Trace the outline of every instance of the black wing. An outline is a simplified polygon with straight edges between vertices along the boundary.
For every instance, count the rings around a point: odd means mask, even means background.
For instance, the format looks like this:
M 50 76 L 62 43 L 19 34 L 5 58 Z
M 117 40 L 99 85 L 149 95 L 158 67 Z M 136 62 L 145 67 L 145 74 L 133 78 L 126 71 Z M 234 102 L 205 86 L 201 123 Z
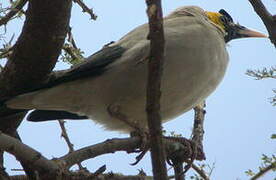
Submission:
M 50 88 L 63 83 L 72 81 L 83 78 L 97 76 L 101 74 L 108 69 L 106 66 L 113 62 L 117 59 L 122 56 L 125 51 L 125 49 L 120 46 L 113 46 L 111 47 L 106 47 L 87 58 L 87 60 L 77 65 L 59 77 L 54 78 L 47 83 L 41 86 L 35 88 L 27 92 L 30 92 L 46 88 Z M 76 114 L 64 111 L 40 110 L 35 110 L 28 115 L 27 120 L 32 121 L 44 121 L 62 119 L 86 119 L 89 117 L 84 116 L 80 116 Z
M 88 117 L 86 116 L 80 116 L 76 114 L 65 111 L 61 111 L 47 110 L 35 110 L 29 114 L 27 118 L 28 121 L 38 122 L 45 121 L 53 120 L 64 119 L 72 119 L 76 120 L 83 119 L 88 119 Z
M 30 91 L 34 91 L 46 88 L 50 88 L 63 83 L 72 81 L 83 78 L 97 76 L 101 74 L 107 70 L 106 66 L 108 65 L 120 58 L 125 51 L 125 48 L 124 48 L 120 46 L 114 46 L 110 47 L 105 47 L 101 50 L 97 52 L 89 57 L 83 62 L 75 66 L 60 76 L 52 78 L 47 83 L 33 89 Z

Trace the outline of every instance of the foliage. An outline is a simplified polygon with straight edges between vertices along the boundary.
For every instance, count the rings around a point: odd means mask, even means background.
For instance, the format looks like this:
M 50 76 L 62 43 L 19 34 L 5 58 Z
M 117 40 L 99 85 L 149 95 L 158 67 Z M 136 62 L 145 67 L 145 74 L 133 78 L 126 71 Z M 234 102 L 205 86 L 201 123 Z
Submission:
M 61 61 L 67 63 L 71 65 L 75 65 L 83 61 L 84 58 L 83 57 L 84 52 L 79 49 L 80 48 L 75 48 L 68 43 L 65 43 L 63 47 L 63 50 L 61 55 L 60 58 Z
M 260 70 L 247 70 L 246 74 L 252 77 L 255 77 L 256 80 L 259 80 L 267 78 L 271 78 L 276 79 L 276 67 L 273 67 L 273 66 L 269 68 L 264 68 Z
M 276 79 L 276 67 L 273 67 L 273 66 L 269 68 L 264 68 L 260 70 L 247 70 L 246 74 L 249 76 L 253 77 L 257 80 L 260 80 L 269 78 Z M 274 96 L 269 98 L 272 105 L 275 106 L 276 106 L 276 89 L 273 89 Z

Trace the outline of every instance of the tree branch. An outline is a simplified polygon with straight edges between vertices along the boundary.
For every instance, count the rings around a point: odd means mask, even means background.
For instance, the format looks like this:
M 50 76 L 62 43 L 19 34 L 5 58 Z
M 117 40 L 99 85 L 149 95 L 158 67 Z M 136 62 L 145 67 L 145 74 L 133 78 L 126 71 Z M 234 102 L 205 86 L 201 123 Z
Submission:
M 96 20 L 97 19 L 97 15 L 95 15 L 92 8 L 88 8 L 88 7 L 85 3 L 84 4 L 82 0 L 72 0 L 76 3 L 82 8 L 83 12 L 85 12 L 89 14 L 91 18 L 91 19 Z
M 65 166 L 68 169 L 72 166 L 77 163 L 79 163 L 85 160 L 90 159 L 103 154 L 113 153 L 117 151 L 123 151 L 132 152 L 134 149 L 139 148 L 140 139 L 138 137 L 134 137 L 132 138 L 116 139 L 112 139 L 104 141 L 104 142 L 89 146 L 75 151 L 71 153 L 57 159 L 61 161 Z
M 82 148 L 64 156 L 56 159 L 57 161 L 61 161 L 65 168 L 69 169 L 72 166 L 85 160 L 93 158 L 104 154 L 113 153 L 117 151 L 125 151 L 129 153 L 135 152 L 135 149 L 139 148 L 140 144 L 140 137 L 132 137 L 130 138 L 121 138 L 123 139 L 116 138 L 107 140 L 101 143 Z M 191 141 L 185 138 L 169 137 L 164 137 L 163 141 L 164 141 L 166 153 L 169 159 L 177 159 L 183 162 L 187 161 L 192 155 L 191 149 L 192 145 Z M 202 154 L 199 148 L 196 160 L 202 160 Z
M 267 29 L 269 34 L 269 37 L 271 41 L 274 45 L 276 48 L 276 15 L 274 15 L 270 14 L 264 5 L 261 0 L 249 0 L 249 1 L 253 7 L 255 11 L 259 16 L 261 18 Z
M 162 11 L 161 0 L 146 0 L 147 6 L 147 13 L 149 21 L 149 31 L 148 38 L 150 41 L 150 51 L 148 67 L 147 97 L 146 108 L 147 113 L 148 117 L 148 124 L 150 136 L 151 148 L 151 160 L 152 162 L 154 179 L 163 180 L 168 179 L 165 160 L 164 147 L 162 140 L 162 132 L 160 112 L 160 105 L 161 89 L 160 91 L 161 83 L 161 79 L 162 69 L 164 58 L 164 52 L 165 42 L 163 26 L 163 18 Z
M 93 176 L 95 175 L 91 173 L 85 173 L 78 171 L 76 172 L 71 172 L 67 173 L 61 178 L 58 180 L 152 180 L 152 177 L 147 176 L 135 175 L 129 175 L 131 176 L 126 175 L 116 174 L 111 172 L 111 173 L 102 174 L 97 176 Z M 18 175 L 20 176 L 11 176 L 11 180 L 29 180 L 26 176 L 22 175 Z
M 52 162 L 53 161 L 48 160 L 44 157 L 38 152 L 30 147 L 22 143 L 18 140 L 5 134 L 1 132 L 0 133 L 0 149 L 9 152 L 9 153 L 14 155 L 19 161 L 23 162 L 28 163 L 28 165 L 32 167 L 32 169 L 37 170 L 40 172 L 46 172 L 50 174 L 55 173 L 59 170 L 59 168 L 56 163 Z
M 20 162 L 27 163 L 30 169 L 39 171 L 40 175 L 47 172 L 47 174 L 55 173 L 59 170 L 64 169 L 62 176 L 66 176 L 69 174 L 66 170 L 75 164 L 79 163 L 85 160 L 93 158 L 100 155 L 109 153 L 113 153 L 117 151 L 125 151 L 129 153 L 136 152 L 135 149 L 139 148 L 140 144 L 140 138 L 138 137 L 127 138 L 106 140 L 105 142 L 83 148 L 68 154 L 62 157 L 53 159 L 52 161 L 46 159 L 38 152 L 33 149 L 22 143 L 16 139 L 6 135 L 4 133 L 0 133 L 0 149 L 4 150 L 14 155 Z M 169 137 L 165 137 L 164 140 L 165 148 L 168 155 L 168 158 L 181 159 L 184 161 L 191 158 L 192 154 L 191 150 L 192 144 L 190 140 L 183 138 Z M 198 152 L 196 159 L 202 160 L 202 155 Z
M 24 6 L 27 2 L 29 0 L 18 0 L 18 2 L 16 2 L 16 6 L 11 8 L 11 9 L 4 17 L 0 18 L 0 26 L 5 25 L 10 21 L 12 17 L 16 15 Z
M 71 6 L 71 0 L 36 0 L 34 1 L 29 1 L 24 24 L 22 31 L 17 41 L 14 46 L 13 51 L 0 75 L 0 100 L 25 92 L 29 89 L 41 83 L 52 70 L 60 53 L 69 25 Z M 6 133 L 11 130 L 15 130 L 17 128 L 25 114 L 24 112 L 19 114 L 11 115 L 21 111 L 17 111 L 8 109 L 1 106 L 0 115 L 0 130 Z M 12 115 L 12 117 L 4 117 L 2 116 Z
M 258 179 L 271 170 L 276 169 L 276 162 L 272 162 L 269 166 L 266 167 L 261 169 L 258 173 L 253 176 L 250 180 L 257 180 Z
M 32 165 L 29 165 L 28 161 L 27 163 L 23 161 L 20 161 L 20 163 L 23 168 L 26 175 L 27 175 L 30 180 L 36 180 L 38 173 L 37 175 L 37 171 L 33 170 Z M 9 135 L 15 138 L 21 142 L 22 143 L 23 143 L 17 131 L 15 131 L 12 135 L 8 134 L 6 135 Z

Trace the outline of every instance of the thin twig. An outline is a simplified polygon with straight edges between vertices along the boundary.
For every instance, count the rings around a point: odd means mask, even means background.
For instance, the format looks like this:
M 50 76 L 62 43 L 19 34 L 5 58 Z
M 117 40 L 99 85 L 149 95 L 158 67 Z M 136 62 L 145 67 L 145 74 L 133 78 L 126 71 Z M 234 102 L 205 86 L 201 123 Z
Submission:
M 29 0 L 19 0 L 16 5 L 15 7 L 11 8 L 11 9 L 4 17 L 0 18 L 0 26 L 5 25 L 7 24 L 9 20 L 19 12 L 24 6 L 27 2 Z
M 264 168 L 261 169 L 258 173 L 253 176 L 250 180 L 257 180 L 258 179 L 271 170 L 276 169 L 276 161 L 274 162 L 273 162 L 268 166 Z
M 69 149 L 69 153 L 72 153 L 74 150 L 73 146 L 74 146 L 71 142 L 68 135 L 64 124 L 65 124 L 65 121 L 63 120 L 58 120 L 59 124 L 61 128 L 62 133 L 61 134 L 62 137 L 64 138 L 67 145 Z
M 74 39 L 72 32 L 72 28 L 70 27 L 69 26 L 68 37 L 68 42 L 70 42 L 75 49 L 79 49 L 78 48 Z
M 208 176 L 207 176 L 205 171 L 202 169 L 198 167 L 194 164 L 192 164 L 192 168 L 204 179 L 202 180 L 210 180 Z
M 96 20 L 97 19 L 97 15 L 95 13 L 94 15 L 93 9 L 88 7 L 82 0 L 74 0 L 72 1 L 76 3 L 82 8 L 83 12 L 89 13 L 88 14 L 90 15 L 91 19 Z
M 164 147 L 162 139 L 162 132 L 160 110 L 161 84 L 162 66 L 163 68 L 164 54 L 165 42 L 163 26 L 163 18 L 162 11 L 161 0 L 146 0 L 147 6 L 147 13 L 149 21 L 149 33 L 148 38 L 150 41 L 150 52 L 148 66 L 147 96 L 146 107 L 147 114 L 148 119 L 148 123 L 151 145 L 151 160 L 153 168 L 153 173 L 154 179 L 163 180 L 168 180 L 165 159 Z
M 273 15 L 270 13 L 269 12 L 264 5 L 261 0 L 249 0 L 249 1 L 252 5 L 255 11 L 259 16 L 261 18 L 267 29 L 269 34 L 269 37 L 271 41 L 274 45 L 276 48 L 276 15 Z
M 67 133 L 65 126 L 65 121 L 63 120 L 58 120 L 59 124 L 61 128 L 62 133 L 61 134 L 62 137 L 64 138 L 69 149 L 69 153 L 75 152 L 74 151 L 74 146 L 71 142 Z M 86 169 L 81 165 L 81 162 L 78 162 L 77 165 L 78 165 L 80 170 Z
M 11 53 L 12 55 L 13 47 L 7 47 L 5 48 L 1 48 L 0 51 L 0 59 L 6 58 L 10 57 Z

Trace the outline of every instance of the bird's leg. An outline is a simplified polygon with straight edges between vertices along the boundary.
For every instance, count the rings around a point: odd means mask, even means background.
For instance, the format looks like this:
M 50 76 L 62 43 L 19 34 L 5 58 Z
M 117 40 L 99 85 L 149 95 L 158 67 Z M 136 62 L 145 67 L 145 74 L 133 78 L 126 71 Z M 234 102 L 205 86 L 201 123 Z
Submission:
M 141 140 L 141 144 L 140 148 L 138 152 L 142 152 L 136 157 L 136 161 L 130 165 L 135 165 L 140 162 L 140 161 L 144 156 L 149 149 L 149 142 L 148 144 L 149 135 L 148 131 L 144 128 L 136 121 L 134 121 L 130 119 L 124 114 L 121 112 L 121 108 L 120 105 L 116 104 L 113 104 L 108 106 L 107 110 L 111 117 L 115 118 L 123 122 L 135 130 L 130 133 L 130 136 L 139 136 Z
M 136 64 L 137 65 L 147 62 L 149 59 L 149 57 L 148 56 L 138 61 Z
M 123 122 L 133 129 L 135 131 L 132 131 L 130 135 L 133 136 L 139 136 L 141 139 L 141 144 L 140 151 L 148 150 L 148 144 L 149 134 L 146 128 L 145 128 L 137 121 L 131 119 L 124 114 L 123 114 L 121 110 L 121 106 L 117 104 L 112 104 L 108 106 L 107 110 L 111 117 L 115 118 Z

